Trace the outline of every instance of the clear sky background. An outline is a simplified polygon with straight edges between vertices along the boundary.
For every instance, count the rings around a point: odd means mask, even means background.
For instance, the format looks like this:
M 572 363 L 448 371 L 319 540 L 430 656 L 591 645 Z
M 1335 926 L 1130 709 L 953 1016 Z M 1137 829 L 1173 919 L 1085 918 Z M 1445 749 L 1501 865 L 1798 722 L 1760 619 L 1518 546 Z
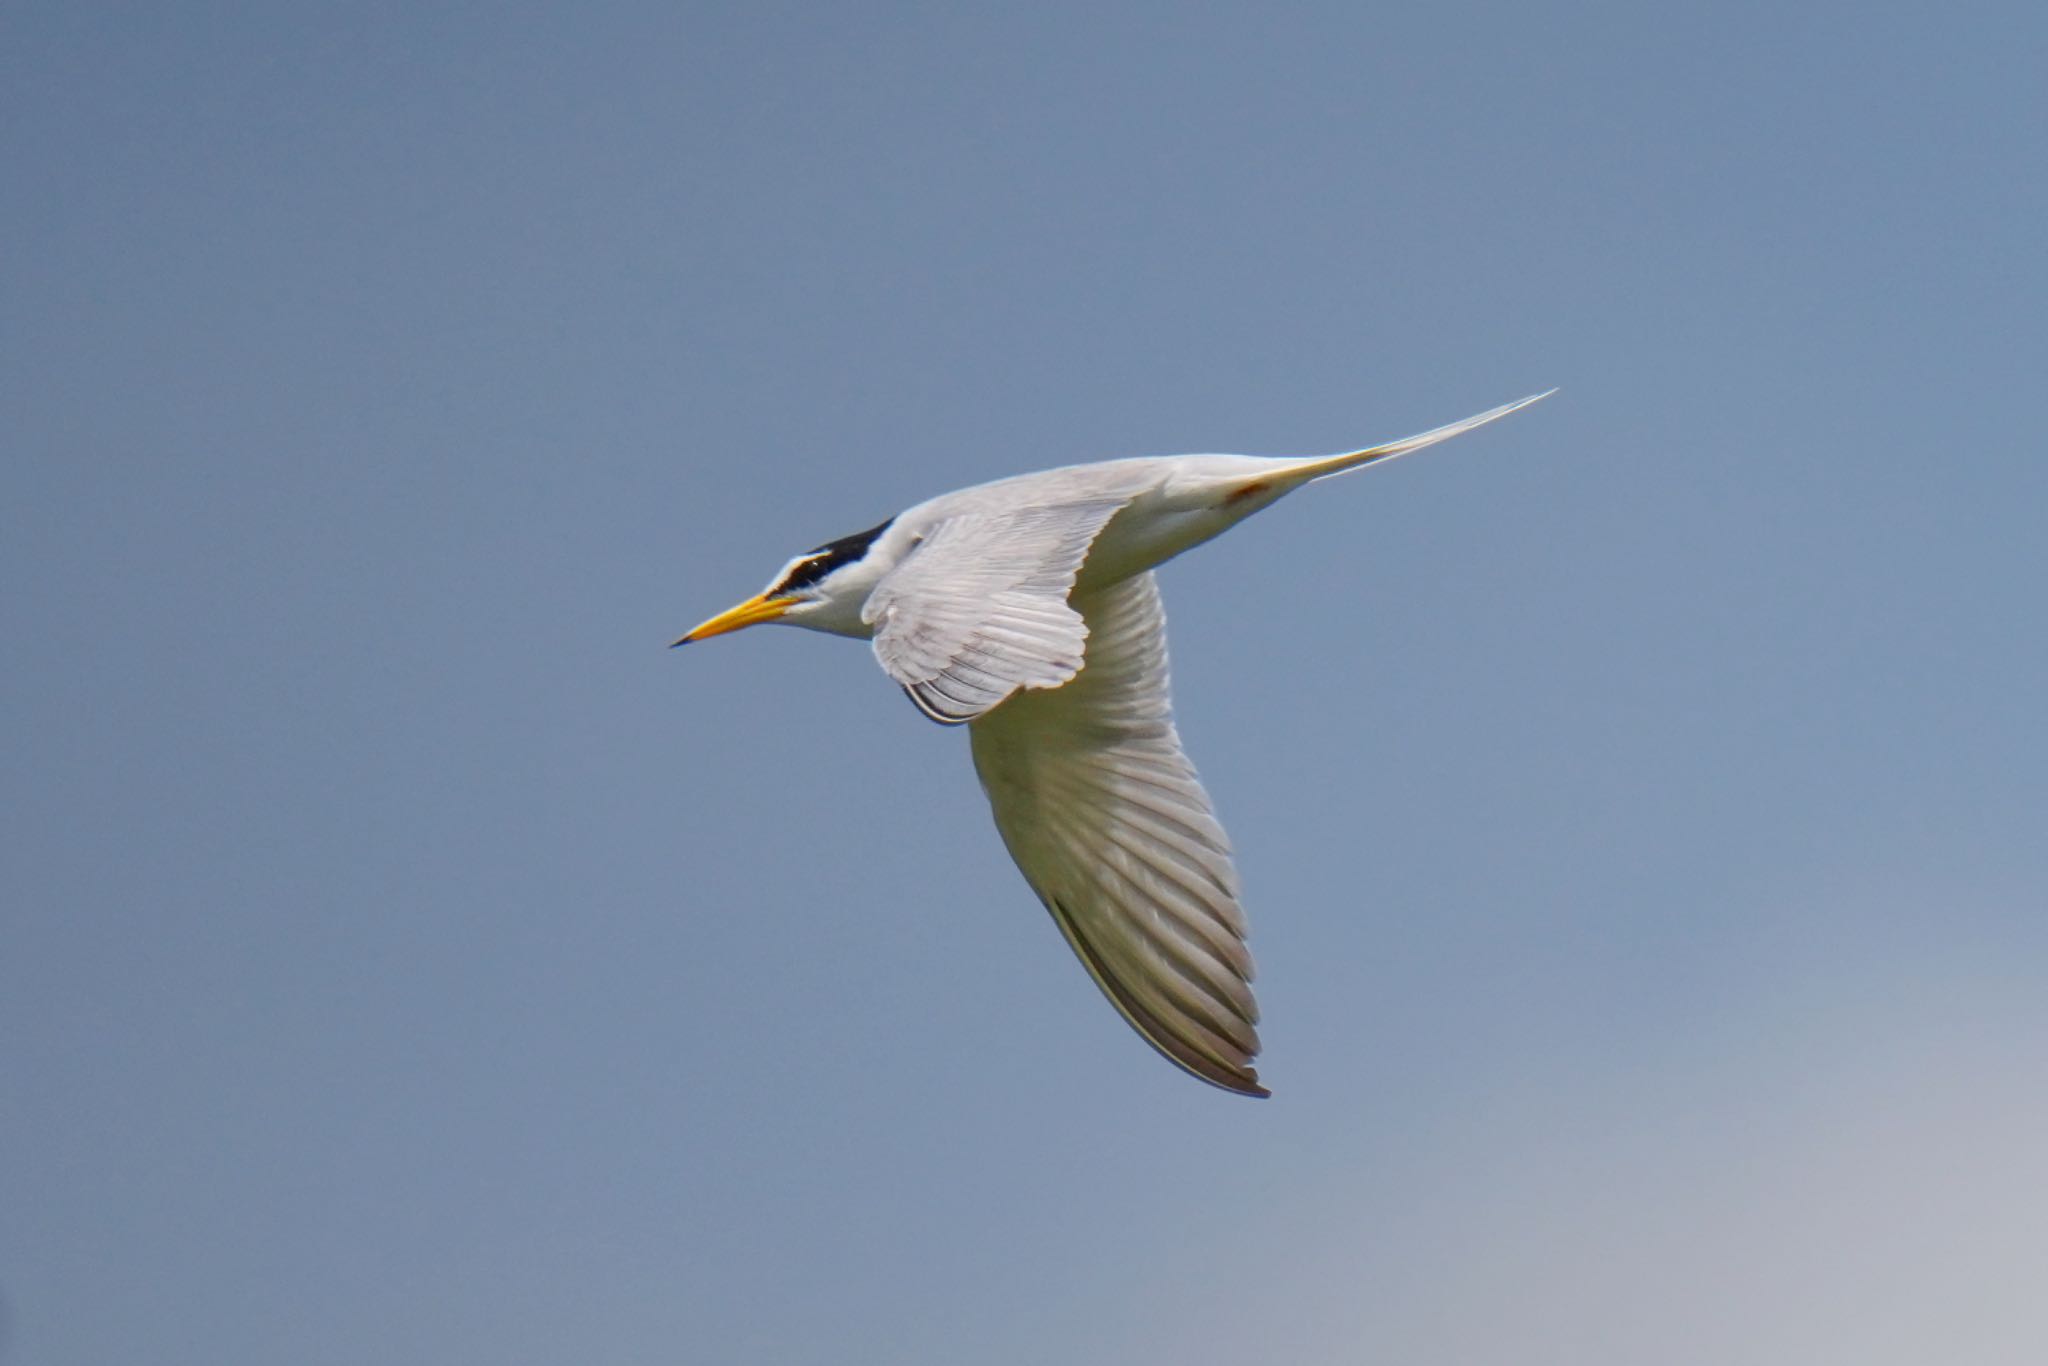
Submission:
M 1942 7 L 1862 5 L 9 5 L 0 28 L 5 803 L 0 918 L 0 1351 L 8 1366 L 605 1363 L 1906 1363 L 2048 1361 L 2048 464 L 2043 445 L 2048 20 L 2039 5 Z M 959 484 L 1075 460 L 1172 451 L 1326 452 L 1405 434 L 1556 384 L 1556 398 L 1427 456 L 1308 491 L 1165 570 L 1182 729 L 1239 847 L 1267 1017 L 1264 1104 L 1206 1089 L 1153 1056 L 1099 998 L 1001 851 L 958 735 L 923 722 L 856 643 L 769 629 L 671 654 L 667 640 L 758 587 L 790 555 Z

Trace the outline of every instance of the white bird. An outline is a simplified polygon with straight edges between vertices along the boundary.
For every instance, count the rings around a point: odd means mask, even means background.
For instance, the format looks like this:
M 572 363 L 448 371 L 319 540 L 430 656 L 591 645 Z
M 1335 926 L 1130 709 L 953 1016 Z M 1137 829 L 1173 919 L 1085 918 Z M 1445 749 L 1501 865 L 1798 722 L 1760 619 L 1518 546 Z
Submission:
M 769 621 L 870 640 L 880 665 L 928 718 L 968 726 L 974 764 L 1008 851 L 1100 989 L 1144 1040 L 1182 1069 L 1227 1091 L 1265 1097 L 1252 1062 L 1259 1051 L 1251 963 L 1229 844 L 1171 721 L 1164 617 L 1152 569 L 1311 482 L 1424 448 L 1504 417 L 1549 393 L 1545 392 L 1409 438 L 1343 454 L 1306 458 L 1194 455 L 1119 459 L 1016 476 L 942 495 L 789 561 L 762 592 L 689 631 L 676 646 Z

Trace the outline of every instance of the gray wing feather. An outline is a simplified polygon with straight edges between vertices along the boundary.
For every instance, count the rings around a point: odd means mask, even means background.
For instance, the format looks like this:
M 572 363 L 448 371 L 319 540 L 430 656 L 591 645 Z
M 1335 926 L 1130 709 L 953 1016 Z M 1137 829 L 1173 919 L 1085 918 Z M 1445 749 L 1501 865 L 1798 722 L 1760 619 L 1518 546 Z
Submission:
M 937 522 L 911 554 L 877 584 L 863 609 L 863 619 L 875 627 L 874 648 L 879 662 L 928 716 L 946 723 L 966 722 L 992 709 L 1018 689 L 1056 688 L 1077 674 L 1083 658 L 1088 627 L 1066 599 L 1094 538 L 1127 500 L 1114 498 L 1008 510 L 967 510 Z
M 1224 1089 L 1263 1096 L 1252 1061 L 1259 1051 L 1250 959 L 1229 845 L 1172 725 L 1163 614 L 1153 575 L 1145 573 L 1074 600 L 1087 626 L 1086 667 L 1063 688 L 1023 693 L 975 721 L 970 730 L 976 768 L 1009 851 L 1100 988 L 1145 1039 L 1180 1067 Z

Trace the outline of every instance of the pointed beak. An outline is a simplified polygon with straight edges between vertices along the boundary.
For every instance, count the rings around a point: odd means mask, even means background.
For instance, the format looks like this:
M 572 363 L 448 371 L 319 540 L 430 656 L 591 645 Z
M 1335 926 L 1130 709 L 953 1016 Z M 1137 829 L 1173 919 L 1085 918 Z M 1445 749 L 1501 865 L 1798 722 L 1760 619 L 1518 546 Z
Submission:
M 771 597 L 764 593 L 749 599 L 701 624 L 671 643 L 671 648 L 780 618 L 798 600 L 790 597 Z

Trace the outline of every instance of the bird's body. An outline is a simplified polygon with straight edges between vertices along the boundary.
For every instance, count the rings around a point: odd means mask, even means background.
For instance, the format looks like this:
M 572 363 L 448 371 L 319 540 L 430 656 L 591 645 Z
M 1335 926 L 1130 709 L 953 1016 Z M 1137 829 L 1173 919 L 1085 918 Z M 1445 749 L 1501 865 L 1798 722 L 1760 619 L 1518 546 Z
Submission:
M 1163 613 L 1151 570 L 1312 481 L 1434 444 L 1533 403 L 1541 394 L 1412 438 L 1342 455 L 1298 459 L 1221 455 L 1128 458 L 1021 475 L 945 494 L 791 561 L 764 592 L 696 628 L 677 644 L 772 620 L 873 641 L 878 661 L 928 717 L 949 724 L 968 723 L 974 762 L 1007 848 L 1097 983 L 1135 1029 L 1174 1063 L 1223 1089 L 1264 1096 L 1251 1063 L 1258 1051 L 1252 970 L 1228 843 L 1171 724 Z
M 1138 574 L 1215 535 L 1272 500 L 1228 502 L 1231 494 L 1297 461 L 1225 454 L 1127 458 L 1028 473 L 949 492 L 911 507 L 884 524 L 859 561 L 845 566 L 836 585 L 844 590 L 799 624 L 811 629 L 872 640 L 876 624 L 861 615 L 867 598 L 855 590 L 862 585 L 871 588 L 939 525 L 960 518 L 1011 518 L 1030 512 L 1053 517 L 1106 502 L 1116 510 L 1088 548 L 1075 587 L 1082 592 Z

